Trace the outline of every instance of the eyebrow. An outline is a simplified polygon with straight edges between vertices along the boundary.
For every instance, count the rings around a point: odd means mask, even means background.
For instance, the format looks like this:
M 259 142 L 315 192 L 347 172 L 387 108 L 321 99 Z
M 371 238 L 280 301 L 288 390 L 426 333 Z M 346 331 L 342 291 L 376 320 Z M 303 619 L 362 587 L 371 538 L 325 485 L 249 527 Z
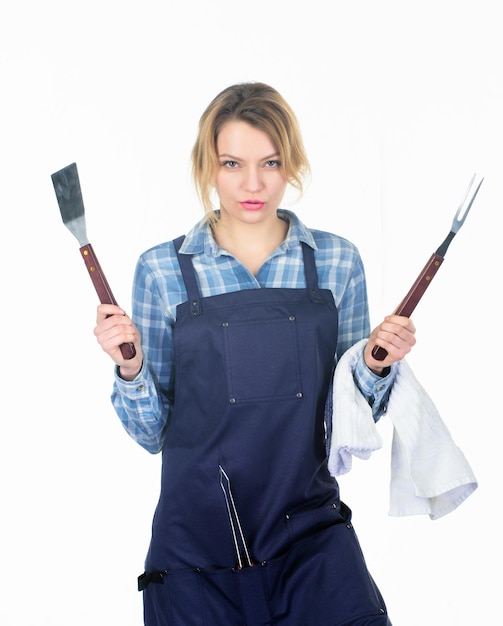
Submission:
M 223 158 L 225 157 L 236 161 L 240 161 L 244 160 L 240 157 L 235 156 L 227 153 L 223 153 L 218 155 L 218 158 Z M 263 161 L 266 161 L 275 158 L 279 157 L 281 155 L 277 152 L 276 152 L 272 154 L 264 157 L 259 160 Z

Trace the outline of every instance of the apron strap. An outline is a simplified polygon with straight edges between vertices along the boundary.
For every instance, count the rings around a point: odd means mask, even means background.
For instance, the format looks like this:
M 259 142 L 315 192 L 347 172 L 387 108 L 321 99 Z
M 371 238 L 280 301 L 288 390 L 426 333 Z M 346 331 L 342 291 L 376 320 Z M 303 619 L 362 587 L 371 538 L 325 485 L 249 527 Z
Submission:
M 178 260 L 187 292 L 188 300 L 191 304 L 191 312 L 195 317 L 201 313 L 201 297 L 195 273 L 190 255 L 184 254 L 180 254 L 179 251 L 186 236 L 182 235 L 173 241 Z
M 318 280 L 318 275 L 315 260 L 314 249 L 305 242 L 301 242 L 304 262 L 304 270 L 307 288 L 309 292 L 311 301 L 315 303 L 323 302 L 319 293 Z

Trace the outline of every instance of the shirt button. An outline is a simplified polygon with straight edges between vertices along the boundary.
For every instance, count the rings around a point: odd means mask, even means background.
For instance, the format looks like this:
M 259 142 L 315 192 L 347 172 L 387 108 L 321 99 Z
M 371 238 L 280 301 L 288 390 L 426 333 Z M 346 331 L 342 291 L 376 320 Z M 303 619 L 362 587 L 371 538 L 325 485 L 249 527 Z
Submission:
M 136 389 L 138 392 L 142 392 L 144 389 L 145 388 L 143 384 L 139 385 Z

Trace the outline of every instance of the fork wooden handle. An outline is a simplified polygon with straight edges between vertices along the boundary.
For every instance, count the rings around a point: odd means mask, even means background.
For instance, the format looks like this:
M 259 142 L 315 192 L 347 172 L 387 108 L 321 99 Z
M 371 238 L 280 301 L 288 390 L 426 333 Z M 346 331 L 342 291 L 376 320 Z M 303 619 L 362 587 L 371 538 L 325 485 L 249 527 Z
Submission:
M 96 256 L 91 244 L 88 244 L 80 248 L 81 254 L 99 298 L 101 304 L 117 304 L 103 271 Z M 136 351 L 133 343 L 125 343 L 120 346 L 122 356 L 128 360 L 135 356 Z
M 413 311 L 428 287 L 443 261 L 444 258 L 434 252 L 428 261 L 405 297 L 394 311 L 395 315 L 410 317 Z M 385 359 L 388 353 L 385 349 L 376 345 L 372 351 L 372 357 L 380 362 Z

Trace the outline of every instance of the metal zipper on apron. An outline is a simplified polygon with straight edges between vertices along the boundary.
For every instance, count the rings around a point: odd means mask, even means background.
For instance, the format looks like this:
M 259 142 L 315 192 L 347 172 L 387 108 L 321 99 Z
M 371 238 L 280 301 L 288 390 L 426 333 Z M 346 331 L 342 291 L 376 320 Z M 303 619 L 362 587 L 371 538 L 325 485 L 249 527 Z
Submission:
M 244 567 L 252 567 L 256 564 L 251 559 L 242 528 L 239 516 L 235 504 L 230 485 L 230 480 L 227 474 L 221 465 L 219 465 L 220 479 L 220 483 L 225 499 L 233 538 L 237 559 L 237 569 L 241 569 Z M 239 538 L 243 547 L 241 552 L 239 545 Z M 243 563 L 242 552 L 246 562 Z

